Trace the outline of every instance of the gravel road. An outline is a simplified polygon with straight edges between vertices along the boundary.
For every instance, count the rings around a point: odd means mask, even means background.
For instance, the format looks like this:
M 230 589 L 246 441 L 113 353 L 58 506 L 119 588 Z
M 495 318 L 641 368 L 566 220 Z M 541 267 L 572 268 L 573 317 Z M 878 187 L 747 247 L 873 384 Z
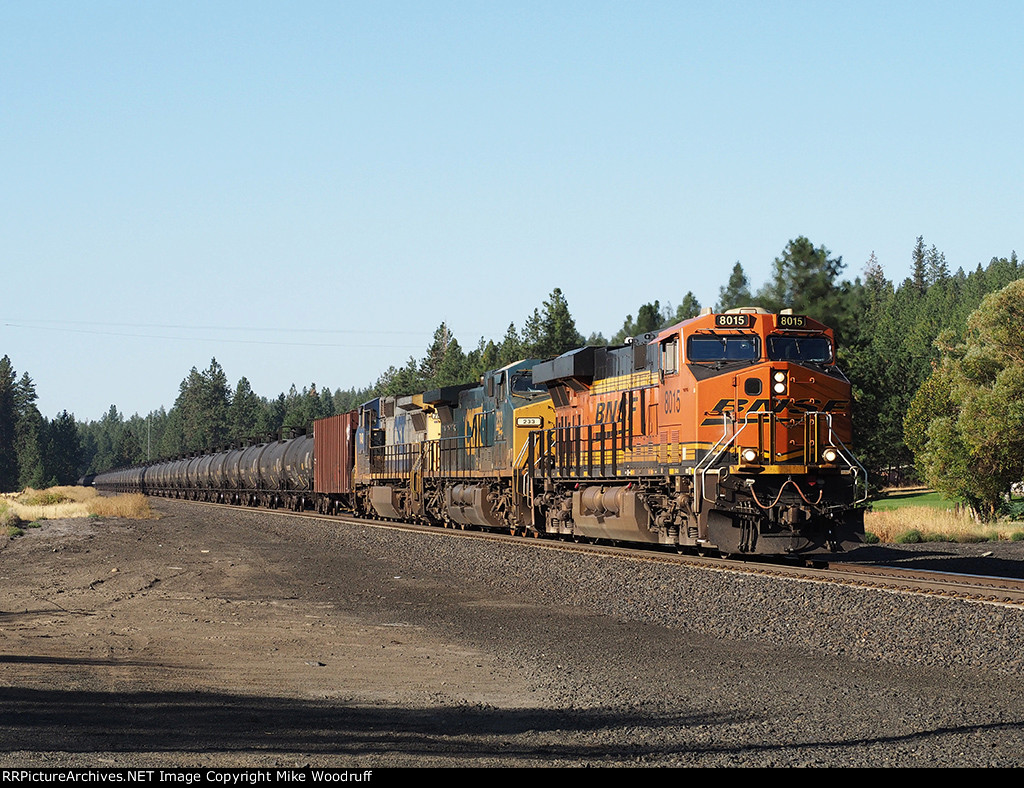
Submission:
M 486 546 L 451 533 L 422 535 L 154 500 L 158 521 L 52 521 L 0 546 L 0 766 L 403 766 L 1024 766 L 1024 610 L 801 582 L 542 550 L 534 543 Z M 906 548 L 888 555 L 902 561 L 1019 565 L 1019 547 L 986 557 L 989 546 Z M 885 560 L 880 547 L 861 560 Z

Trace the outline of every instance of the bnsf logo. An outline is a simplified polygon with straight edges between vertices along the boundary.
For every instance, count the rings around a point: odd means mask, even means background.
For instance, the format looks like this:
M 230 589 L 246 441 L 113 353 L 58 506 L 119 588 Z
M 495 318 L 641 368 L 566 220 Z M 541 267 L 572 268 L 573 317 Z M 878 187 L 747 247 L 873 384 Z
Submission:
M 774 413 L 789 412 L 799 413 L 808 412 L 844 413 L 849 409 L 850 400 L 829 400 L 819 407 L 820 401 L 812 398 L 793 399 L 789 398 L 780 398 L 775 400 L 774 407 L 769 399 L 765 398 L 754 400 L 752 404 L 750 400 L 740 399 L 734 403 L 732 399 L 722 398 L 709 413 L 719 415 L 727 411 L 735 410 L 737 414 L 763 412 L 770 411 Z
M 620 416 L 619 412 L 620 404 L 619 400 L 608 402 L 601 402 L 597 403 L 595 418 L 595 424 L 613 423 L 617 421 Z
M 797 399 L 785 398 L 775 399 L 774 407 L 768 399 L 756 399 L 751 405 L 750 400 L 740 399 L 735 403 L 730 399 L 721 399 L 707 417 L 702 421 L 700 426 L 724 425 L 725 421 L 725 413 L 735 411 L 737 417 L 761 412 L 794 416 L 809 412 L 837 413 L 842 414 L 848 413 L 850 400 L 830 400 L 820 406 L 818 400 L 811 398 Z

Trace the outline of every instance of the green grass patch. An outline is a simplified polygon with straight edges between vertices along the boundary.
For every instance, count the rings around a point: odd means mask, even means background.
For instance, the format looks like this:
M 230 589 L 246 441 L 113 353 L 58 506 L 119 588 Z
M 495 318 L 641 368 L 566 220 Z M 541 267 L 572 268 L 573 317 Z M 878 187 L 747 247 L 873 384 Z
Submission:
M 1024 520 L 1024 500 L 1020 499 L 1013 499 L 1004 502 L 1001 506 L 999 513 L 1003 516 L 1007 517 L 1011 520 L 1016 521 Z
M 906 491 L 896 490 L 887 492 L 880 498 L 871 502 L 872 511 L 889 511 L 907 507 L 927 507 L 945 510 L 957 507 L 957 502 L 949 500 L 936 491 L 915 489 Z

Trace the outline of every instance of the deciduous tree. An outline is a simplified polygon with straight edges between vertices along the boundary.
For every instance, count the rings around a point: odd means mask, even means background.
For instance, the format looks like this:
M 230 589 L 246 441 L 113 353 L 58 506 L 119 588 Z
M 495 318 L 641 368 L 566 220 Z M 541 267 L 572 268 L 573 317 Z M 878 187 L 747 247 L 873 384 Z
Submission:
M 931 484 L 941 491 L 966 501 L 984 518 L 991 518 L 1012 485 L 1024 479 L 1024 280 L 1017 280 L 985 298 L 969 319 L 965 342 L 944 346 L 941 362 L 928 384 L 920 389 L 906 420 L 906 441 L 917 449 L 916 458 Z

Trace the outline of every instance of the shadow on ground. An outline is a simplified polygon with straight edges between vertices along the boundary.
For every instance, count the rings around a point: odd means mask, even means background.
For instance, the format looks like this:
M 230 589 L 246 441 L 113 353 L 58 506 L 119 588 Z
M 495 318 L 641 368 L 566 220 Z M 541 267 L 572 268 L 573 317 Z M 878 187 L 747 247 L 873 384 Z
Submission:
M 839 563 L 865 564 L 916 569 L 930 571 L 1024 579 L 1024 560 L 1002 557 L 998 553 L 1009 548 L 998 544 L 982 543 L 970 545 L 953 545 L 945 543 L 935 543 L 910 546 L 877 545 L 860 547 L 845 554 L 837 554 L 831 558 Z M 1015 554 L 1024 552 L 1014 543 Z
M 361 757 L 380 753 L 467 758 L 495 756 L 543 759 L 615 759 L 629 757 L 636 747 L 616 731 L 641 727 L 657 739 L 659 731 L 709 725 L 727 725 L 737 721 L 732 715 L 622 713 L 608 710 L 557 711 L 459 706 L 410 708 L 350 706 L 338 701 L 253 697 L 214 693 L 54 691 L 9 687 L 0 689 L 0 752 L 172 752 L 219 753 L 268 751 Z M 649 738 L 643 749 L 647 755 L 673 752 L 668 736 L 652 747 Z

